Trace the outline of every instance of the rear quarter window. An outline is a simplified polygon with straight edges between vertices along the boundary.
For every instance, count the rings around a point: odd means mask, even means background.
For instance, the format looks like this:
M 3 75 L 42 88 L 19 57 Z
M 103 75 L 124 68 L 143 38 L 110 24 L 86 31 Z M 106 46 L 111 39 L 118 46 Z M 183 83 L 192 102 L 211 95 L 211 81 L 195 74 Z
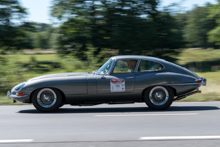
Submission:
M 139 69 L 139 72 L 157 71 L 160 71 L 164 69 L 164 67 L 159 63 L 151 61 L 145 60 L 141 60 L 139 67 L 138 71 Z

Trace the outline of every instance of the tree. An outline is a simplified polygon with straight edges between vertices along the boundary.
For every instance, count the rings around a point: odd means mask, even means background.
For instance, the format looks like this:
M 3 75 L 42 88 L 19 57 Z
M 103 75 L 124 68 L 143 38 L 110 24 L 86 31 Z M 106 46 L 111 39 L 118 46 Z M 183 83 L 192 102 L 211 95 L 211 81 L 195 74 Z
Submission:
M 211 19 L 215 19 L 216 25 L 216 26 L 212 28 L 213 29 L 209 31 L 208 34 L 208 38 L 209 42 L 215 43 L 216 45 L 220 45 L 220 0 L 218 0 L 218 4 L 212 5 L 209 9 L 209 18 Z
M 34 48 L 49 49 L 50 47 L 50 42 L 51 34 L 52 34 L 54 29 L 53 28 L 50 24 L 40 23 L 36 23 L 35 28 L 36 26 L 37 31 L 36 29 L 36 32 L 31 33 L 32 43 L 34 47 Z
M 60 27 L 59 33 L 61 34 L 58 40 L 59 46 L 59 52 L 64 54 L 69 52 L 83 60 L 87 59 L 85 52 L 88 50 L 88 45 L 91 45 L 96 48 L 93 53 L 94 56 L 98 56 L 99 52 L 107 48 L 119 51 L 119 54 L 128 54 L 151 55 L 159 49 L 162 55 L 162 48 L 178 48 L 183 46 L 182 37 L 177 34 L 175 23 L 175 19 L 171 16 L 169 12 L 160 12 L 156 9 L 158 4 L 158 0 L 120 0 L 112 1 L 106 0 L 94 1 L 72 0 L 53 0 L 52 16 L 57 18 L 64 22 Z
M 34 23 L 33 26 L 35 29 L 34 31 L 32 30 L 25 32 L 28 34 L 29 44 L 35 48 L 48 49 L 55 49 L 56 47 L 56 40 L 58 35 L 57 30 L 57 28 L 53 27 L 51 26 L 53 25 L 42 23 Z
M 0 0 L 0 44 L 0 48 L 8 49 L 13 48 L 19 49 L 22 48 L 26 47 L 30 47 L 30 45 L 28 42 L 27 33 L 26 35 L 25 31 L 33 29 L 32 24 L 27 22 L 23 22 L 22 19 L 26 14 L 25 8 L 22 8 L 19 4 L 17 0 Z M 15 20 L 19 20 L 19 22 L 15 23 Z
M 187 13 L 187 24 L 185 27 L 184 32 L 184 36 L 186 40 L 189 44 L 189 47 L 201 47 L 205 48 L 209 47 L 213 47 L 216 46 L 212 43 L 209 43 L 208 41 L 208 37 L 207 33 L 216 26 L 215 20 L 212 18 L 208 17 L 209 14 L 208 11 L 212 5 L 208 4 L 204 7 L 196 7 L 191 11 Z

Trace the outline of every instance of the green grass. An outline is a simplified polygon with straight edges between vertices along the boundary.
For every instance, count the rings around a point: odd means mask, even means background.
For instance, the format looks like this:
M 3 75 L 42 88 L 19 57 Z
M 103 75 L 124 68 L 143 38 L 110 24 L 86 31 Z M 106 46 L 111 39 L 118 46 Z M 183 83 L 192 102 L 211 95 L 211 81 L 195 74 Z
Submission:
M 5 95 L 1 94 L 0 97 L 0 105 L 29 105 L 25 103 L 21 103 L 19 102 L 13 103 L 13 99 L 12 98 L 10 99 L 9 100 L 6 94 Z
M 220 101 L 220 93 L 210 92 L 206 93 L 197 94 L 193 95 L 181 100 L 182 101 Z
M 196 48 L 192 48 L 190 49 L 186 49 L 181 52 L 177 58 L 178 59 L 177 63 L 181 65 L 191 62 L 202 61 L 211 61 L 216 59 L 220 59 L 220 49 L 206 49 Z
M 207 85 L 205 86 L 201 86 L 200 90 L 203 92 L 199 94 L 195 94 L 186 98 L 180 101 L 219 101 L 220 99 L 220 71 L 210 72 L 212 71 L 208 72 L 197 72 L 196 74 L 207 79 Z M 177 64 L 182 65 L 184 65 L 191 62 L 201 62 L 220 60 L 220 49 L 206 49 L 196 48 L 192 48 L 190 49 L 186 49 L 181 52 L 177 58 L 178 59 Z M 220 66 L 220 62 L 218 65 Z M 214 65 L 209 65 L 212 66 Z
M 3 94 L 1 95 L 0 96 L 0 104 L 4 105 L 5 104 L 13 104 L 13 100 L 11 98 L 11 100 L 7 98 L 6 92 L 4 96 Z
M 207 79 L 207 85 L 205 86 L 201 86 L 200 89 L 202 92 L 203 93 L 193 95 L 186 98 L 180 101 L 219 101 L 220 99 L 220 71 L 216 71 L 218 72 L 212 72 L 198 73 L 196 74 L 200 76 L 201 77 L 203 77 Z

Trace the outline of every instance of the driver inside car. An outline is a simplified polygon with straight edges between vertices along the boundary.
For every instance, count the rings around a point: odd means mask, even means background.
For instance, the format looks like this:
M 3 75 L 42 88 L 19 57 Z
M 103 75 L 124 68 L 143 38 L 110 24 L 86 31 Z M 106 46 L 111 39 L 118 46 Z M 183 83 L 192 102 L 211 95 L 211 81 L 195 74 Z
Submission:
M 136 66 L 137 60 L 129 60 L 128 63 L 128 72 L 134 72 Z

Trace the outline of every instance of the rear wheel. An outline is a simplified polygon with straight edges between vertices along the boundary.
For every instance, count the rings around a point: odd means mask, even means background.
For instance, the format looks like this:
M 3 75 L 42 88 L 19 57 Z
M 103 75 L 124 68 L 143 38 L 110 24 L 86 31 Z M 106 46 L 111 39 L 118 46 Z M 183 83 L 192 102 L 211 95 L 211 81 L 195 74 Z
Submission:
M 172 103 L 173 101 L 174 94 L 172 89 L 168 87 L 158 86 L 154 86 L 156 87 L 153 87 L 149 89 L 144 92 L 144 98 L 145 102 L 148 106 L 149 108 L 157 110 L 167 109 Z
M 56 110 L 61 106 L 62 102 L 62 95 L 58 90 L 49 88 L 44 88 L 39 90 L 38 90 L 33 93 L 32 100 L 33 104 L 37 110 L 41 111 L 42 112 L 51 112 Z
M 58 107 L 60 108 L 64 106 L 64 103 L 60 103 L 62 104 Z

